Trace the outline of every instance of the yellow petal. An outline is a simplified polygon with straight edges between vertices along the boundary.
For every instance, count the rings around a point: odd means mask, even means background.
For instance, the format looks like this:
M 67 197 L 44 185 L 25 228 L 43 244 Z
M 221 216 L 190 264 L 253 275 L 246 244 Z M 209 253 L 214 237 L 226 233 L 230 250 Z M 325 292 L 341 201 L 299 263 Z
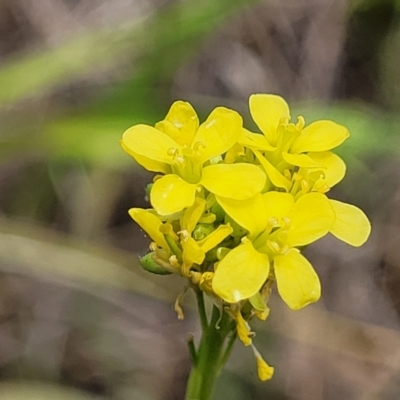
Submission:
M 274 268 L 278 292 L 287 305 L 293 310 L 297 310 L 302 308 L 311 303 L 319 300 L 321 293 L 321 288 L 318 276 L 307 259 L 294 249 L 283 255 L 279 255 L 274 258 Z
M 247 346 L 251 345 L 252 341 L 251 336 L 250 338 L 251 332 L 248 323 L 245 321 L 239 309 L 235 314 L 236 318 L 237 332 L 239 338 L 244 345 Z
M 271 151 L 275 150 L 275 148 L 269 144 L 269 143 L 265 136 L 260 134 L 253 133 L 244 128 L 241 136 L 239 140 L 240 144 L 244 145 L 244 146 L 264 151 Z
M 286 193 L 272 191 L 266 193 L 262 195 L 264 203 L 264 206 L 266 210 L 266 218 L 274 218 L 281 219 L 288 216 L 289 212 L 294 207 L 295 201 L 293 195 Z
M 122 138 L 123 148 L 129 150 L 131 155 L 135 158 L 135 154 L 145 157 L 158 162 L 170 164 L 173 156 L 168 155 L 168 150 L 172 148 L 179 148 L 180 146 L 166 134 L 150 126 L 140 124 L 132 127 L 125 131 Z
M 201 124 L 193 140 L 193 145 L 195 146 L 197 142 L 201 142 L 205 147 L 200 147 L 201 159 L 202 163 L 212 158 L 220 155 L 224 153 L 236 143 L 241 133 L 242 125 L 242 117 L 235 111 L 222 107 L 218 107 L 213 110 L 205 122 Z
M 201 264 L 204 260 L 205 256 L 205 252 L 200 247 L 196 241 L 193 238 L 189 237 L 184 239 L 181 243 L 183 249 L 182 258 L 184 262 L 187 266 L 191 266 L 193 263 L 197 264 Z
M 261 192 L 264 187 L 266 181 L 266 177 L 263 171 L 258 167 L 252 164 L 240 163 L 235 164 L 217 164 L 208 166 L 203 169 L 200 183 L 211 192 L 219 196 L 231 199 L 242 200 L 250 198 Z
M 165 119 L 156 124 L 156 128 L 165 133 L 182 146 L 191 144 L 194 136 L 199 126 L 199 121 L 196 113 L 190 103 L 182 101 L 175 101 L 172 105 Z
M 269 94 L 255 94 L 250 97 L 249 101 L 250 111 L 253 119 L 266 137 L 269 143 L 274 147 L 277 143 L 278 135 L 277 128 L 282 118 L 290 120 L 290 112 L 289 107 L 285 100 L 280 96 Z
M 245 152 L 244 148 L 241 144 L 237 143 L 227 151 L 225 155 L 224 159 L 227 164 L 233 164 L 237 158 L 238 157 L 245 154 Z
M 308 168 L 322 167 L 320 166 L 322 165 L 318 163 L 307 155 L 303 154 L 292 154 L 284 152 L 283 151 L 282 155 L 285 161 L 290 164 L 296 166 Z
M 125 145 L 123 141 L 121 139 L 120 144 L 124 151 L 134 158 L 137 163 L 142 166 L 149 171 L 156 172 L 170 173 L 171 169 L 170 165 L 162 162 L 156 161 L 144 156 L 141 156 L 137 154 Z
M 152 213 L 150 211 L 138 208 L 133 208 L 129 210 L 129 214 L 132 218 L 150 237 L 157 245 L 165 249 L 170 249 L 163 235 L 160 231 L 160 227 L 162 226 L 162 223 L 158 217 Z
M 289 191 L 291 184 L 291 182 L 282 175 L 269 161 L 256 150 L 253 150 L 254 153 L 256 157 L 265 170 L 269 178 L 273 184 L 275 186 L 279 188 L 283 188 L 287 191 Z
M 369 236 L 371 231 L 371 225 L 366 215 L 358 208 L 350 204 L 343 203 L 335 200 L 329 200 L 335 212 L 335 220 L 330 232 L 339 239 L 353 246 L 358 247 L 365 243 Z
M 194 203 L 197 185 L 188 183 L 180 178 L 179 176 L 172 174 L 161 177 L 155 182 L 150 193 L 151 204 L 158 214 L 163 215 L 170 215 L 189 207 Z
M 346 170 L 346 166 L 344 162 L 340 157 L 333 153 L 329 151 L 323 152 L 308 153 L 308 156 L 312 159 L 317 163 L 324 166 L 326 168 L 323 170 L 324 178 L 324 182 L 331 188 L 342 180 L 345 175 Z
M 263 196 L 259 194 L 254 197 L 246 200 L 233 200 L 217 196 L 217 201 L 228 215 L 237 223 L 246 230 L 249 231 L 250 235 L 255 235 L 263 230 L 267 223 L 267 215 L 263 200 Z
M 220 226 L 205 238 L 197 242 L 198 244 L 204 252 L 208 252 L 209 251 L 222 242 L 225 238 L 229 236 L 233 231 L 232 227 L 229 225 L 220 225 Z
M 263 311 L 255 310 L 255 314 L 257 318 L 263 321 L 265 321 L 268 317 L 270 313 L 270 310 L 268 306 L 266 306 L 266 307 Z
M 183 216 L 181 220 L 181 229 L 187 231 L 191 234 L 202 216 L 206 206 L 206 200 L 196 197 L 195 201 L 192 206 L 186 209 Z
M 313 152 L 327 151 L 338 146 L 346 140 L 349 136 L 349 132 L 345 127 L 328 120 L 320 120 L 322 121 L 317 121 L 304 128 L 301 134 L 293 143 L 290 149 L 291 153 L 299 153 L 312 151 Z
M 258 376 L 261 381 L 266 381 L 271 379 L 274 373 L 274 368 L 268 365 L 266 361 L 261 357 L 261 355 L 256 356 L 256 360 L 257 366 Z
M 308 194 L 301 196 L 296 202 L 288 215 L 290 221 L 290 225 L 288 230 L 287 245 L 291 247 L 298 246 L 302 246 L 313 242 L 327 234 L 331 228 L 335 218 L 335 215 L 332 207 L 326 196 L 320 193 L 308 193 Z
M 219 264 L 214 276 L 213 283 L 213 289 L 215 293 L 228 303 L 236 303 L 244 299 L 247 299 L 252 296 L 258 291 L 264 283 L 269 273 L 269 260 L 267 255 L 257 252 L 249 241 L 248 242 L 237 247 L 228 253 Z

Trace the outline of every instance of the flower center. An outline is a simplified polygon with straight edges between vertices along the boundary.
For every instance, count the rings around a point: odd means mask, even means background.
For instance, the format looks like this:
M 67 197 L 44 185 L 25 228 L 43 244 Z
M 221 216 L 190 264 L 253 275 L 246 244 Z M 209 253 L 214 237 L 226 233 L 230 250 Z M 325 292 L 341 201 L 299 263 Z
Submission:
M 180 149 L 176 148 L 170 148 L 168 151 L 168 155 L 172 156 L 172 168 L 173 172 L 189 183 L 198 183 L 201 178 L 202 165 L 201 158 L 201 149 L 206 147 L 205 142 L 199 141 L 194 143 L 192 147 L 185 145 Z

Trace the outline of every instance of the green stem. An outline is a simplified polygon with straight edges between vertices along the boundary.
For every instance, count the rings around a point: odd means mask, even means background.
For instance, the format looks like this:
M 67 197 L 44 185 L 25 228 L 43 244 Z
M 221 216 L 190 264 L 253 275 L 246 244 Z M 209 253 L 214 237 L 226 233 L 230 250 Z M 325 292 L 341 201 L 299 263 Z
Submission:
M 207 331 L 208 325 L 207 315 L 204 302 L 203 290 L 202 292 L 200 289 L 196 288 L 195 290 L 196 292 L 196 296 L 199 314 L 202 331 L 203 332 Z
M 236 340 L 237 334 L 236 335 L 236 330 L 233 332 L 232 332 L 230 337 L 229 338 L 221 358 L 220 360 L 219 371 L 218 373 L 220 373 L 228 360 L 233 348 L 233 346 Z
M 188 339 L 188 348 L 192 363 L 194 366 L 197 362 L 197 355 L 195 346 L 194 342 L 194 338 L 193 335 L 190 335 Z
M 219 329 L 216 325 L 219 319 L 219 309 L 213 305 L 213 309 L 210 323 L 203 332 L 199 347 L 196 356 L 196 363 L 192 368 L 187 387 L 185 400 L 210 400 L 215 381 L 222 367 L 221 363 L 227 360 L 225 341 L 229 334 L 234 329 L 234 325 L 229 316 L 225 312 L 220 322 Z

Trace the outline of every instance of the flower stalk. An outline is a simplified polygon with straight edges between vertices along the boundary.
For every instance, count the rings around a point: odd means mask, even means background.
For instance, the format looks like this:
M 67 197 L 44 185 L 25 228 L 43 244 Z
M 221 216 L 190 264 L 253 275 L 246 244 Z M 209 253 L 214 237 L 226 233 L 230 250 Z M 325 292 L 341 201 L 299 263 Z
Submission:
M 209 323 L 204 324 L 202 320 L 202 334 L 199 346 L 196 352 L 195 360 L 192 367 L 187 386 L 185 400 L 210 400 L 216 380 L 222 370 L 229 357 L 233 346 L 235 335 L 235 325 L 226 313 L 220 314 L 220 310 L 214 305 Z M 202 315 L 201 308 L 205 309 L 203 296 L 197 295 L 200 316 Z

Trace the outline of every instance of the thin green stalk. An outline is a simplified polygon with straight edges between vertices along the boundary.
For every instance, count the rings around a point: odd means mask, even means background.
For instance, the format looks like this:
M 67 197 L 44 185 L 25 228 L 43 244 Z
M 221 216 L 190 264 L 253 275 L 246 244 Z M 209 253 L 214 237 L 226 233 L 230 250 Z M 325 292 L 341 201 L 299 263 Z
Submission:
M 237 335 L 235 330 L 231 335 L 229 338 L 225 348 L 222 354 L 220 361 L 220 367 L 218 373 L 218 374 L 221 372 L 229 358 L 233 348 L 233 346 L 236 340 Z
M 199 314 L 202 331 L 203 332 L 207 331 L 208 325 L 207 313 L 206 311 L 204 301 L 203 291 L 199 290 L 201 289 L 196 288 L 195 290 L 196 292 L 196 296 Z
M 210 400 L 216 379 L 222 368 L 222 361 L 226 362 L 227 358 L 225 341 L 234 328 L 234 325 L 227 314 L 224 313 L 220 322 L 219 327 L 216 326 L 219 319 L 219 315 L 220 311 L 217 307 L 213 306 L 212 314 L 210 323 L 202 333 L 202 337 L 200 343 L 196 356 L 196 363 L 193 367 L 189 378 L 185 400 Z
M 190 335 L 187 342 L 188 344 L 189 353 L 192 361 L 193 366 L 194 365 L 196 365 L 197 361 L 197 354 L 194 342 L 194 338 L 193 335 Z

